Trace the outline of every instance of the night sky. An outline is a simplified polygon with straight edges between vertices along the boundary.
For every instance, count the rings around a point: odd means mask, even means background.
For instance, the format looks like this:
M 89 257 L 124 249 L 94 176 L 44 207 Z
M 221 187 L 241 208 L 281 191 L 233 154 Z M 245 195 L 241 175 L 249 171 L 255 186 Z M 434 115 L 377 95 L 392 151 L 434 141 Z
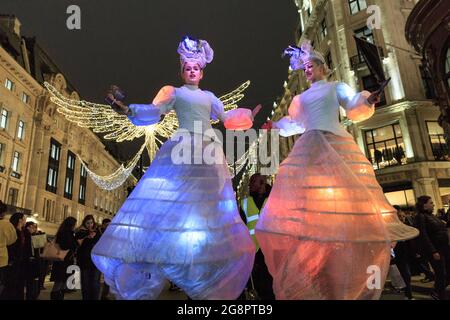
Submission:
M 211 91 L 219 96 L 233 89 L 246 80 L 251 80 L 252 84 L 240 105 L 252 107 L 259 103 L 263 104 L 263 110 L 257 118 L 256 125 L 263 123 L 272 110 L 272 105 L 283 93 L 283 83 L 287 78 L 289 60 L 281 58 L 281 53 L 286 46 L 294 42 L 294 34 L 298 19 L 297 9 L 293 0 L 194 0 L 188 1 L 176 0 L 129 0 L 125 1 L 93 0 L 0 0 L 0 14 L 15 14 L 22 22 L 21 34 L 28 37 L 36 36 L 38 41 L 53 59 L 84 100 L 103 102 L 104 93 L 110 84 L 118 84 L 127 94 L 127 103 L 149 103 L 161 87 L 168 84 L 178 86 L 182 84 L 179 75 L 179 59 L 176 50 L 179 42 L 185 34 L 207 40 L 215 51 L 214 61 L 206 67 L 201 87 Z M 81 7 L 81 30 L 67 30 L 66 21 L 69 16 L 65 11 L 72 3 Z

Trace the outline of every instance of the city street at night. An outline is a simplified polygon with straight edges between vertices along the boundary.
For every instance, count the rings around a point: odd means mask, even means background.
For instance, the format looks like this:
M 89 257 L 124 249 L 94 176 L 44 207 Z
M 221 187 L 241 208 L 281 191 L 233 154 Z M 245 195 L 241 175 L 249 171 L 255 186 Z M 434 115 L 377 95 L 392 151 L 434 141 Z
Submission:
M 0 301 L 100 301 L 116 306 L 140 300 L 183 317 L 256 316 L 278 317 L 280 310 L 316 300 L 345 306 L 342 300 L 373 304 L 409 300 L 429 302 L 450 299 L 450 0 L 150 0 L 113 1 L 109 0 L 0 0 Z

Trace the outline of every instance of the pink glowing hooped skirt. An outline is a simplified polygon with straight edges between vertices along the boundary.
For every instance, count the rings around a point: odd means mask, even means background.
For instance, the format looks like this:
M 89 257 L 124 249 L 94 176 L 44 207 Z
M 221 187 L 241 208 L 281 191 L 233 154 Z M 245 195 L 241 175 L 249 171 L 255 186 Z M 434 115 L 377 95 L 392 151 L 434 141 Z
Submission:
M 410 239 L 418 235 L 418 230 L 407 226 L 399 221 L 394 208 L 389 204 L 378 183 L 371 165 L 352 138 L 342 137 L 323 131 L 313 130 L 305 133 L 296 142 L 290 154 L 281 165 L 269 198 L 256 227 L 256 236 L 263 252 L 270 272 L 274 279 L 274 289 L 277 299 L 379 299 L 385 281 L 390 261 L 390 244 L 394 241 Z M 379 274 L 375 274 L 373 270 L 379 270 Z

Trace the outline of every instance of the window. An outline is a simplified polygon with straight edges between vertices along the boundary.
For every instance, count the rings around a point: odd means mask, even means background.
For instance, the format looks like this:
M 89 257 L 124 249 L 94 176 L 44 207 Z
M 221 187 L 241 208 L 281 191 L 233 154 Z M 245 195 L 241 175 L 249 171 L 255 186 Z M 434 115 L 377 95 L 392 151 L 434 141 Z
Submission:
M 57 185 L 59 168 L 59 163 L 61 148 L 61 144 L 52 138 L 51 141 L 50 146 L 48 170 L 46 190 L 51 192 L 56 193 L 57 189 Z
M 401 207 L 414 207 L 416 199 L 414 193 L 413 189 L 405 189 L 403 190 L 387 192 L 386 191 L 385 195 L 391 205 L 398 205 Z
M 437 121 L 426 121 L 432 151 L 436 161 L 449 161 L 450 159 L 448 151 L 449 151 L 446 142 L 444 138 L 444 131 L 442 127 L 440 127 Z
M 14 84 L 11 80 L 7 79 L 6 78 L 5 85 L 5 86 L 8 90 L 13 91 L 14 85 Z
M 358 38 L 362 39 L 371 43 L 374 44 L 374 38 L 372 30 L 370 29 L 366 26 L 366 27 L 358 29 L 354 31 L 354 35 Z M 358 53 L 359 63 L 363 63 L 365 61 L 363 56 L 358 47 L 357 46 Z
M 68 151 L 68 155 L 67 168 L 73 170 L 75 169 L 75 161 L 76 159 L 75 154 L 71 153 L 73 152 Z
M 14 188 L 10 188 L 9 190 L 8 197 L 8 204 L 13 206 L 17 206 L 18 200 L 18 194 L 19 190 Z
M 376 91 L 379 87 L 376 77 L 371 74 L 371 75 L 363 77 L 362 76 L 363 89 L 368 91 L 371 92 Z M 376 107 L 382 106 L 386 105 L 386 101 L 385 92 L 383 91 L 380 97 L 380 101 L 379 103 L 374 106 Z
M 17 136 L 19 140 L 23 140 L 24 139 L 25 129 L 25 123 L 21 120 L 19 120 L 18 127 Z
M 8 124 L 9 111 L 5 110 L 7 109 L 2 109 L 1 113 L 0 124 L 0 128 L 6 129 Z
M 366 0 L 349 0 L 349 6 L 351 15 L 353 15 L 367 8 L 367 5 Z
M 66 175 L 64 191 L 64 196 L 68 199 L 72 199 L 73 193 L 74 170 L 75 168 L 75 154 L 70 151 L 68 151 L 67 162 Z
M 17 173 L 21 172 L 20 171 L 20 166 L 21 154 L 19 152 L 15 151 L 12 163 L 12 170 Z
M 79 197 L 78 202 L 83 205 L 85 204 L 86 196 L 87 175 L 87 171 L 83 164 L 81 164 L 80 173 L 80 178 Z
M 60 156 L 61 144 L 52 139 L 51 143 L 50 152 L 50 158 L 54 160 L 59 161 Z
M 324 18 L 321 23 L 321 27 L 320 38 L 322 41 L 327 35 L 327 30 L 326 19 Z
M 44 216 L 45 221 L 50 222 L 55 222 L 55 201 L 54 201 L 47 199 L 44 198 L 43 216 Z
M 69 177 L 66 177 L 64 193 L 64 197 L 69 198 L 67 199 L 72 199 L 73 189 L 73 178 Z
M 365 131 L 365 138 L 369 161 L 372 163 L 374 169 L 381 169 L 389 166 L 406 164 L 405 145 L 402 136 L 402 132 L 399 124 L 398 123 L 371 130 Z
M 30 96 L 28 95 L 24 92 L 22 94 L 22 102 L 26 103 L 24 104 L 29 104 L 30 100 Z

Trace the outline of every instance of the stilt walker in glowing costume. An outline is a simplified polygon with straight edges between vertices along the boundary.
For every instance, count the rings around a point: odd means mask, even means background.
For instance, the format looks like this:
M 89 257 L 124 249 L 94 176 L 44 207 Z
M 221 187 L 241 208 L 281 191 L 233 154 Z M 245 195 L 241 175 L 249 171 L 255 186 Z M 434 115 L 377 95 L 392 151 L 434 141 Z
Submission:
M 379 299 L 390 262 L 390 242 L 409 239 L 418 235 L 418 231 L 401 223 L 397 218 L 396 211 L 388 202 L 376 180 L 372 166 L 354 141 L 352 136 L 341 127 L 338 120 L 339 105 L 345 108 L 348 118 L 355 121 L 365 120 L 374 114 L 374 105 L 379 99 L 380 92 L 356 92 L 344 82 L 326 82 L 327 67 L 323 55 L 313 50 L 308 40 L 299 48 L 290 46 L 284 53 L 291 55 L 291 69 L 304 69 L 307 80 L 312 83 L 310 88 L 294 98 L 288 110 L 289 115 L 277 122 L 265 124 L 265 128 L 279 128 L 281 135 L 287 136 L 302 133 L 288 157 L 281 165 L 271 193 L 256 227 L 256 236 L 274 280 L 274 291 L 278 299 Z
M 260 108 L 255 108 L 253 113 L 248 109 L 239 108 L 225 113 L 223 105 L 213 93 L 199 89 L 198 85 L 203 76 L 203 68 L 213 60 L 213 51 L 205 40 L 193 40 L 186 37 L 177 48 L 181 58 L 181 69 L 184 86 L 177 88 L 168 85 L 162 89 L 151 104 L 126 106 L 113 95 L 107 95 L 117 112 L 128 115 L 130 120 L 137 125 L 148 125 L 158 122 L 161 115 L 174 110 L 178 118 L 180 128 L 171 139 L 164 143 L 148 170 L 123 205 L 94 249 L 92 255 L 94 263 L 105 274 L 105 280 L 119 299 L 156 299 L 160 293 L 167 278 L 183 290 L 191 299 L 236 299 L 245 287 L 251 271 L 255 252 L 255 247 L 246 227 L 240 218 L 222 145 L 211 131 L 210 118 L 222 120 L 227 129 L 249 129 L 252 125 L 253 117 Z M 202 158 L 204 153 L 214 158 L 209 162 Z M 193 129 L 199 126 L 202 132 Z M 191 144 L 195 150 L 191 153 Z

